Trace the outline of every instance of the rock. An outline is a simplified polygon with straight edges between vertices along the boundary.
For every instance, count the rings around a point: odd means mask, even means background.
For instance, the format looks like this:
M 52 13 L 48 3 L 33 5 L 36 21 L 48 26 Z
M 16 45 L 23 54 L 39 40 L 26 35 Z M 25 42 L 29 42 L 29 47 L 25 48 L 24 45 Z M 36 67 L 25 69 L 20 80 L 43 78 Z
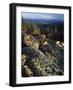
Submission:
M 27 59 L 27 64 L 30 69 L 32 70 L 33 74 L 33 76 L 46 76 L 51 74 L 52 75 L 56 75 L 61 74 L 58 72 L 61 72 L 59 66 L 57 64 L 57 59 L 53 56 L 52 55 L 49 57 L 47 56 L 39 50 L 28 47 L 24 47 L 26 48 L 23 48 L 22 53 L 29 56 L 28 61 Z M 61 73 L 62 75 L 64 74 L 62 73 Z
M 26 55 L 23 54 L 21 57 L 21 65 L 24 65 L 25 64 L 27 59 L 26 60 Z
M 48 73 L 52 73 L 52 68 L 50 67 L 46 67 L 47 74 Z
M 33 76 L 33 74 L 29 67 L 26 65 L 25 64 L 22 68 L 22 75 L 25 76 L 25 75 L 28 76 Z
M 47 45 L 49 43 L 45 41 L 44 43 L 43 41 L 43 45 Z
M 49 58 L 50 57 L 49 52 L 53 57 L 54 55 L 54 59 L 56 59 L 56 62 L 59 67 L 59 70 L 60 68 L 63 72 L 64 70 L 64 49 L 56 45 L 56 44 L 49 43 L 46 45 L 42 45 L 40 48 L 40 49 L 46 56 L 47 54 Z
M 38 49 L 39 47 L 39 41 L 35 39 L 32 35 L 28 34 L 25 34 L 24 36 L 23 43 L 28 46 L 33 48 Z
M 46 71 L 42 70 L 41 73 L 42 76 L 48 76 L 48 73 Z
M 36 34 L 34 35 L 35 39 L 36 39 L 41 43 L 43 43 L 45 41 L 46 37 L 46 35 L 44 34 Z

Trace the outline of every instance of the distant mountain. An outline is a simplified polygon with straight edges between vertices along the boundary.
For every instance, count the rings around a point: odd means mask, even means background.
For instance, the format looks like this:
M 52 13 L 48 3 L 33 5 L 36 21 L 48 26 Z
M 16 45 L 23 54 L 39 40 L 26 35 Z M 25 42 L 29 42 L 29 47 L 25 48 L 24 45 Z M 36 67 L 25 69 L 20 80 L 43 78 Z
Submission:
M 44 20 L 38 19 L 40 20 L 36 19 L 35 20 L 33 19 L 23 19 L 22 17 L 22 23 L 33 23 L 40 24 L 44 24 L 55 25 L 59 25 L 65 23 L 63 21 L 57 20 Z

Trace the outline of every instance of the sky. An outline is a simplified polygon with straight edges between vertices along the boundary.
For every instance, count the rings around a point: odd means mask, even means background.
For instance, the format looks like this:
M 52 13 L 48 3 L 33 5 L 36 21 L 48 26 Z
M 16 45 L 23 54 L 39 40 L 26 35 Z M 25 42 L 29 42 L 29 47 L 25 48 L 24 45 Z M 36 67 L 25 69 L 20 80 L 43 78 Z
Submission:
M 64 21 L 64 14 L 59 14 L 47 13 L 35 13 L 27 12 L 22 12 L 22 14 L 21 12 L 22 18 L 27 19 L 42 20 L 57 20 Z

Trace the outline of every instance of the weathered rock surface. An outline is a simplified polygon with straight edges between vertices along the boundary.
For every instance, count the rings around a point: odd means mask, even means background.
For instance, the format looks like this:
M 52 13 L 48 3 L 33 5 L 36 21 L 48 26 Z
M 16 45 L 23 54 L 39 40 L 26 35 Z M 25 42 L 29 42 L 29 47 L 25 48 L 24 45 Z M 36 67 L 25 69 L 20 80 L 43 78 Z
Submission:
M 22 68 L 22 76 L 32 76 L 33 74 L 33 73 L 30 68 L 26 65 L 25 64 Z
M 64 68 L 64 48 L 62 48 L 58 46 L 54 43 L 48 42 L 48 44 L 46 45 L 42 45 L 40 48 L 40 49 L 44 54 L 49 56 L 49 51 L 51 54 L 52 55 L 57 59 L 57 64 L 62 71 L 65 71 L 63 70 Z
M 23 45 L 25 45 L 32 48 L 38 49 L 39 47 L 39 41 L 33 37 L 33 36 L 29 34 L 24 34 L 23 32 L 22 39 L 23 43 L 22 41 Z
M 34 73 L 30 75 L 28 75 L 26 76 L 31 76 L 31 75 L 34 76 L 41 76 L 54 75 L 63 75 L 63 72 L 60 68 L 57 62 L 59 61 L 52 55 L 51 54 L 50 52 L 49 55 L 50 56 L 47 56 L 42 52 L 40 50 L 31 48 L 30 47 L 26 47 L 22 49 L 22 54 L 26 54 L 24 55 L 28 56 L 26 63 L 23 65 L 27 65 L 30 69 L 29 71 L 32 70 L 30 71 Z M 22 71 L 24 71 L 23 66 L 22 67 Z M 28 72 L 28 70 L 24 70 L 27 71 Z

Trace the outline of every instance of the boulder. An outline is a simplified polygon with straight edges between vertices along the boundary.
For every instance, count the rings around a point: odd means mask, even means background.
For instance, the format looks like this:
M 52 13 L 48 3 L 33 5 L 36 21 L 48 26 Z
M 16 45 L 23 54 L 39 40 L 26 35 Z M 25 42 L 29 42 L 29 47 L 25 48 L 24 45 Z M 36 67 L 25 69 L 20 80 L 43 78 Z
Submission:
M 33 73 L 30 68 L 26 65 L 25 64 L 22 68 L 22 76 L 33 76 Z
M 28 34 L 25 34 L 23 37 L 23 43 L 27 46 L 37 49 L 39 48 L 39 41 L 35 39 L 32 35 Z
M 24 65 L 25 64 L 27 59 L 26 60 L 26 55 L 24 54 L 22 55 L 21 56 L 21 65 Z
M 57 59 L 56 62 L 59 67 L 63 72 L 64 70 L 64 49 L 56 45 L 55 43 L 53 44 L 49 42 L 48 43 L 47 45 L 42 45 L 40 48 L 40 49 L 43 53 L 49 57 L 50 57 L 49 53 L 53 56 L 54 56 L 55 59 Z

